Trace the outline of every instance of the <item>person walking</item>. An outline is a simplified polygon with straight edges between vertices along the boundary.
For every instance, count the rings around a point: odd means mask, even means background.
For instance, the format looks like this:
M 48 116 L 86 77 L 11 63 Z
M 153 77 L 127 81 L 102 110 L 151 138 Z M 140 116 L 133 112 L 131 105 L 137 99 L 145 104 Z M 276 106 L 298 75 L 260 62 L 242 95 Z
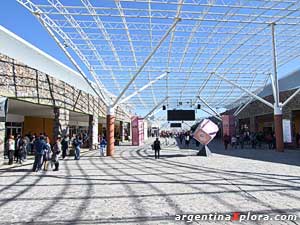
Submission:
M 242 132 L 239 139 L 240 148 L 243 149 L 244 149 L 245 140 L 245 136 Z
M 296 147 L 299 148 L 299 146 L 300 142 L 299 144 L 300 138 L 300 133 L 298 132 L 297 132 L 295 137 L 296 143 Z
M 188 135 L 187 133 L 185 136 L 185 143 L 186 147 L 189 147 L 190 137 L 189 133 Z
M 276 149 L 276 137 L 274 132 L 272 135 L 272 148 L 275 149 Z
M 43 135 L 39 135 L 41 136 L 35 140 L 34 145 L 35 143 L 34 149 L 35 147 L 35 160 L 33 165 L 33 169 L 31 169 L 35 172 L 37 172 L 41 170 L 43 162 L 43 158 L 44 152 L 47 148 L 47 147 L 44 136 Z
M 9 163 L 7 164 L 12 165 L 14 160 L 15 144 L 14 136 L 12 135 L 10 135 L 7 141 L 8 156 L 9 162 Z
M 51 149 L 50 140 L 46 138 L 46 140 L 45 138 L 47 148 L 45 149 L 43 157 L 44 171 L 47 171 L 48 169 L 49 162 L 51 159 L 51 153 L 52 153 Z
M 268 145 L 268 148 L 271 149 L 272 149 L 272 140 L 273 138 L 271 134 L 270 133 L 266 135 L 265 139 Z
M 160 151 L 161 149 L 160 142 L 158 138 L 157 137 L 153 144 L 153 148 L 155 152 L 155 159 L 159 159 L 160 157 Z
M 74 139 L 73 144 L 75 148 L 75 160 L 80 160 L 80 150 L 82 149 L 80 149 L 83 142 L 82 143 L 82 138 L 77 136 L 76 135 L 75 141 Z
M 104 138 L 106 137 L 103 137 L 100 143 L 100 156 L 104 156 L 104 151 L 106 147 L 107 143 L 106 139 Z
M 250 136 L 250 140 L 252 149 L 256 149 L 257 141 L 257 134 L 255 133 L 251 133 Z
M 224 146 L 225 150 L 229 149 L 228 148 L 228 144 L 230 143 L 230 136 L 226 134 L 225 134 L 223 138 Z
M 59 157 L 61 153 L 62 148 L 61 141 L 61 137 L 58 137 L 55 144 L 54 143 L 52 157 L 52 163 L 51 165 L 55 164 L 54 165 L 55 167 L 53 171 L 59 171 Z
M 27 156 L 30 151 L 30 146 L 31 148 L 30 144 L 30 140 L 28 136 L 26 134 L 23 139 L 23 145 L 24 151 L 23 160 L 25 161 L 27 160 Z
M 69 140 L 68 136 L 64 136 L 63 140 L 61 141 L 62 149 L 62 158 L 64 159 L 66 157 L 69 144 Z
M 231 138 L 231 144 L 232 148 L 235 148 L 236 150 L 237 146 L 237 138 L 233 135 Z
M 28 153 L 32 154 L 35 153 L 35 148 L 36 136 L 34 135 L 32 135 L 30 139 L 30 152 Z
M 260 131 L 257 135 L 257 142 L 258 148 L 261 148 L 262 147 L 263 135 Z
M 180 142 L 181 146 L 183 144 L 183 140 L 184 136 L 182 133 L 179 135 Z
M 22 164 L 23 159 L 24 155 L 24 143 L 23 138 L 24 137 L 20 136 L 19 137 L 17 140 L 17 147 L 18 151 L 17 158 L 16 162 Z
M 15 139 L 15 144 L 14 159 L 17 164 L 20 160 L 20 148 L 22 144 L 22 139 L 20 134 L 18 134 L 16 140 Z

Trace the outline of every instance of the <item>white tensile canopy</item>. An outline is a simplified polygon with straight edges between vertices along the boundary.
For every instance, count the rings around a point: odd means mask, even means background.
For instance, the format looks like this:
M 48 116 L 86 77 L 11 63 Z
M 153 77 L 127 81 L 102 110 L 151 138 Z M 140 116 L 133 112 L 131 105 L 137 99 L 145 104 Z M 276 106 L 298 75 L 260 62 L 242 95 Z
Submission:
M 76 64 L 86 65 L 83 71 L 87 70 L 90 76 L 97 85 L 97 89 L 108 102 L 112 102 L 111 106 L 122 104 L 127 104 L 135 106 L 136 112 L 144 115 L 153 114 L 163 104 L 170 108 L 190 107 L 195 108 L 197 104 L 201 104 L 201 108 L 218 117 L 217 108 L 224 108 L 230 105 L 242 103 L 257 99 L 273 108 L 273 103 L 266 102 L 257 95 L 268 83 L 272 83 L 275 104 L 279 105 L 277 68 L 282 66 L 294 60 L 299 56 L 300 36 L 300 2 L 295 0 L 154 0 L 117 0 L 113 1 L 79 0 L 17 0 L 37 17 L 49 33 Z M 76 59 L 81 60 L 80 64 Z

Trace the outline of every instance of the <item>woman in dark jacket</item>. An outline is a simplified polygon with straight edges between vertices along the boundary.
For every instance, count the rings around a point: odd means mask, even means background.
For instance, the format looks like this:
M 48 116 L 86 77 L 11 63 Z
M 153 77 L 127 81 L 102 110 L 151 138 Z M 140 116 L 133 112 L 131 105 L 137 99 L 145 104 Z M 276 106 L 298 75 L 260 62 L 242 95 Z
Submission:
M 61 143 L 62 147 L 62 158 L 64 159 L 66 157 L 69 144 L 69 140 L 68 136 L 65 136 L 62 141 Z
M 61 142 L 61 137 L 58 137 L 56 142 L 53 147 L 52 160 L 52 164 L 56 165 L 55 166 L 55 169 L 52 171 L 58 171 L 59 169 L 59 157 L 61 153 L 61 147 L 62 149 Z
M 160 157 L 160 151 L 161 149 L 160 142 L 158 138 L 157 137 L 153 144 L 153 148 L 155 152 L 155 159 L 159 159 Z

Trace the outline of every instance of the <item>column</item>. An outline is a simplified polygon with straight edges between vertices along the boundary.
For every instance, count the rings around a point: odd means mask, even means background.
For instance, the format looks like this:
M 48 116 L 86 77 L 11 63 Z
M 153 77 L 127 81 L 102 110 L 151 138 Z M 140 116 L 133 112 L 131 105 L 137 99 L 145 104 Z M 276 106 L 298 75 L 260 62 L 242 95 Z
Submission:
M 276 145 L 276 150 L 279 152 L 283 152 L 284 150 L 283 133 L 282 116 L 282 109 L 274 104 L 274 125 L 275 129 Z
M 249 119 L 250 121 L 249 128 L 250 132 L 256 132 L 256 124 L 255 117 L 251 116 Z
M 0 95 L 0 165 L 2 165 L 4 161 L 5 142 L 6 128 L 5 124 L 6 120 L 7 113 L 8 109 L 8 99 L 5 97 L 1 97 Z
M 114 127 L 115 121 L 114 108 L 110 107 L 108 107 L 107 117 L 106 121 L 107 125 L 107 132 L 106 136 L 107 142 L 107 156 L 113 156 L 114 154 L 114 141 L 115 143 L 114 136 Z
M 235 121 L 235 132 L 236 136 L 238 134 L 240 134 L 240 121 L 236 116 Z M 218 122 L 218 126 L 219 128 L 219 124 Z
M 54 141 L 56 140 L 58 136 L 64 137 L 63 136 L 69 135 L 69 110 L 68 110 L 61 108 L 55 107 L 54 110 L 54 120 L 53 135 Z
M 283 135 L 282 108 L 279 106 L 281 105 L 280 100 L 279 85 L 277 71 L 277 62 L 276 53 L 275 32 L 275 23 L 272 23 L 271 26 L 272 42 L 273 62 L 273 70 L 274 70 L 272 78 L 272 85 L 274 100 L 274 125 L 275 129 L 276 145 L 276 150 L 283 153 L 284 149 Z
M 2 165 L 4 161 L 4 156 L 5 140 L 5 122 L 0 122 L 0 165 Z
M 98 115 L 89 115 L 89 150 L 98 149 Z
M 122 121 L 120 121 L 120 138 L 121 140 L 119 141 L 124 142 L 124 122 Z

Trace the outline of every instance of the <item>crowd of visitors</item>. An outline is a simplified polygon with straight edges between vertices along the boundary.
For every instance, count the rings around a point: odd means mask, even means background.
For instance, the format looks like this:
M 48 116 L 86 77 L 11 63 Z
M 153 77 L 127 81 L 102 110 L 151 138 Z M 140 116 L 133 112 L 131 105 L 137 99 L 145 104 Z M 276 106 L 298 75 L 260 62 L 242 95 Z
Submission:
M 76 135 L 75 133 L 72 137 L 66 136 L 62 137 L 58 136 L 55 141 L 55 142 L 51 144 L 51 141 L 48 135 L 43 133 L 38 134 L 28 134 L 23 136 L 19 135 L 14 136 L 12 135 L 9 136 L 6 142 L 5 149 L 6 153 L 5 155 L 8 159 L 8 164 L 12 165 L 14 162 L 20 164 L 27 160 L 28 155 L 34 155 L 34 161 L 32 170 L 36 172 L 42 170 L 47 171 L 50 164 L 54 171 L 59 171 L 59 159 L 65 159 L 69 148 L 74 149 L 74 159 L 79 161 L 81 148 L 88 140 L 83 133 Z M 102 142 L 98 145 L 101 150 L 103 156 L 106 143 L 105 138 L 102 138 Z
M 169 139 L 177 140 L 177 144 L 182 146 L 183 147 L 188 148 L 193 146 L 194 143 L 198 148 L 200 145 L 200 144 L 197 140 L 193 138 L 193 135 L 191 131 L 183 131 L 179 132 L 169 131 L 161 131 L 160 134 L 160 138 L 165 139 L 165 143 L 164 143 L 167 147 L 169 144 Z M 159 159 L 160 157 L 161 143 L 159 139 L 157 137 L 151 146 L 155 153 L 154 155 L 155 159 Z
M 161 131 L 160 136 L 162 138 L 165 140 L 165 145 L 169 145 L 170 139 L 171 137 L 171 139 L 175 138 L 179 140 L 180 144 L 180 145 L 184 146 L 183 145 L 187 148 L 190 147 L 191 141 L 192 140 L 193 140 L 191 131 L 171 132 L 173 131 Z M 197 146 L 197 143 L 196 144 Z
M 27 157 L 28 154 L 32 154 L 34 149 L 34 144 L 36 139 L 36 135 L 24 135 L 26 136 L 16 135 L 16 137 L 10 135 L 6 143 L 6 151 L 9 161 L 10 166 L 14 162 L 22 164 L 22 162 L 26 161 Z
M 254 149 L 263 147 L 263 145 L 267 145 L 269 149 L 275 149 L 276 147 L 276 141 L 275 134 L 273 133 L 269 133 L 265 134 L 262 132 L 252 132 L 246 131 L 236 135 L 230 136 L 226 133 L 223 137 L 223 141 L 225 150 L 227 150 L 229 145 L 231 145 L 231 148 L 239 148 L 243 149 L 246 145 Z
M 233 150 L 238 148 L 242 149 L 246 147 L 246 146 L 253 149 L 259 148 L 263 148 L 267 147 L 269 149 L 276 149 L 276 139 L 274 133 L 252 132 L 244 131 L 232 136 L 225 134 L 223 137 L 224 148 L 227 150 L 230 145 Z M 182 147 L 188 148 L 195 145 L 197 148 L 201 145 L 197 140 L 193 138 L 193 135 L 191 131 L 174 132 L 170 131 L 161 131 L 160 137 L 168 140 L 164 142 L 168 145 L 169 138 L 176 138 L 179 142 Z M 296 134 L 296 141 L 299 146 L 300 140 L 300 134 Z

